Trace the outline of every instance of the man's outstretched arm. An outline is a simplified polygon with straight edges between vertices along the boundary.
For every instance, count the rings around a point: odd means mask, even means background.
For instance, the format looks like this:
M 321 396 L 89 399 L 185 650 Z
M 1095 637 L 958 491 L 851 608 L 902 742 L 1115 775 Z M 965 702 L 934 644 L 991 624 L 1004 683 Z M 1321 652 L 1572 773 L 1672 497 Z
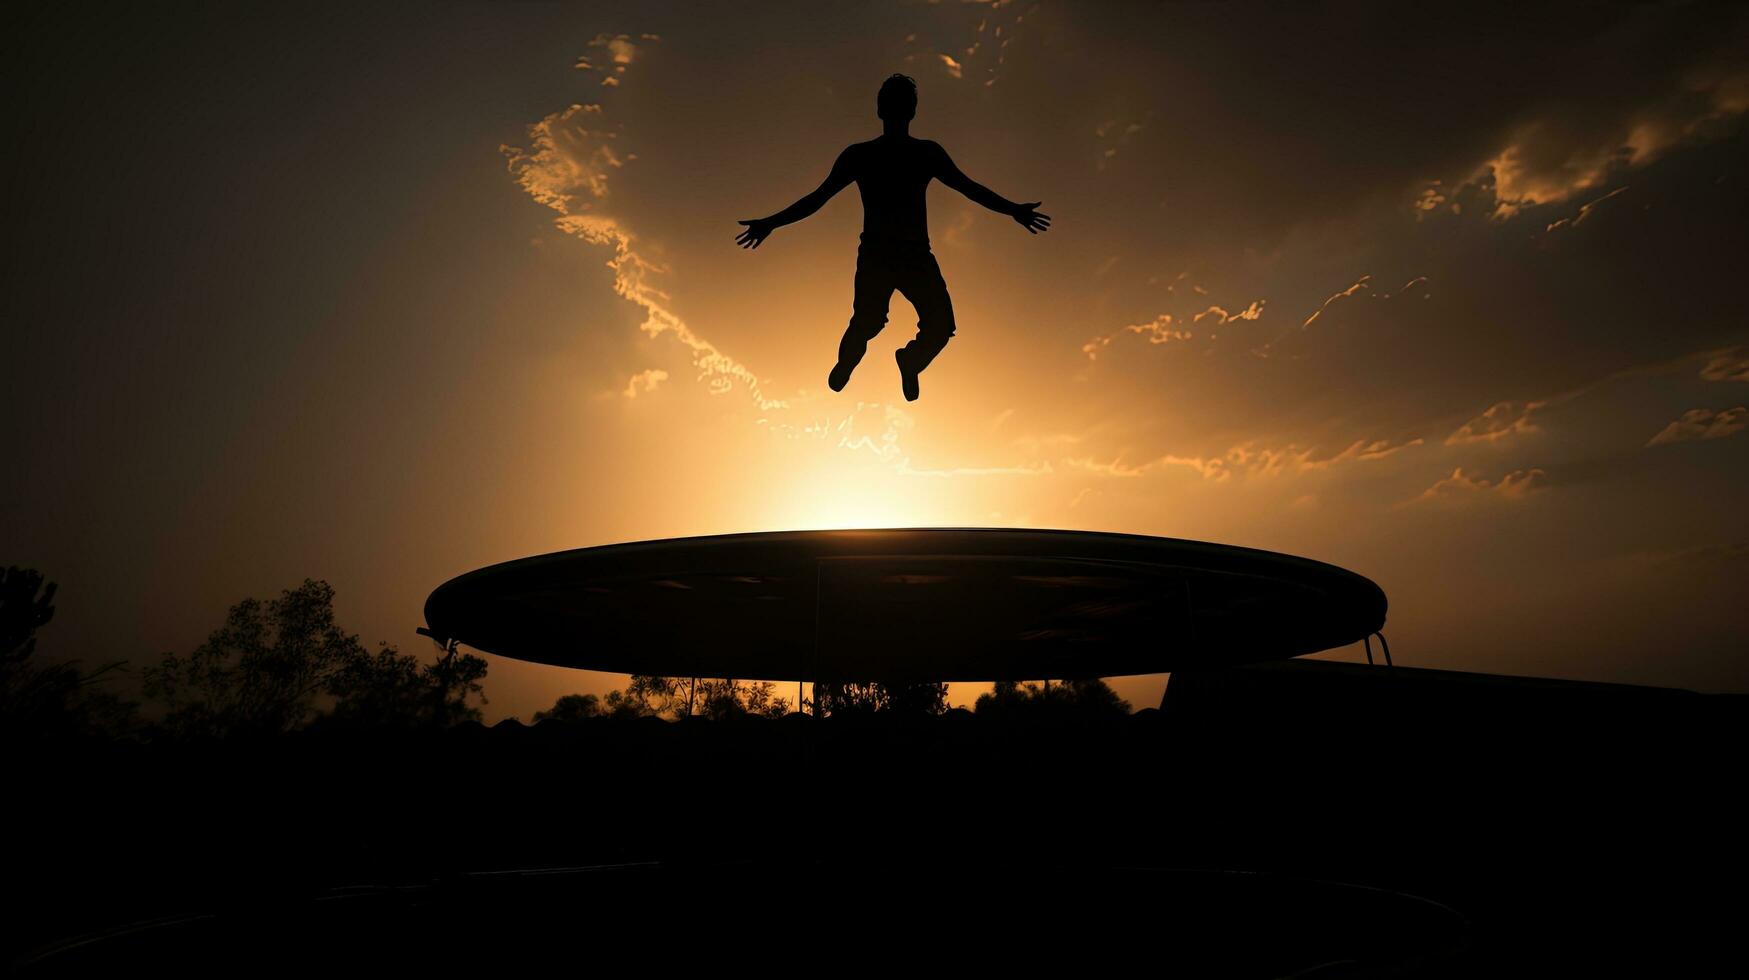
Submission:
M 851 151 L 847 148 L 838 157 L 830 173 L 820 186 L 780 212 L 765 218 L 743 220 L 738 223 L 746 226 L 737 236 L 736 241 L 744 248 L 756 248 L 776 228 L 802 220 L 812 215 L 855 178 L 850 161 Z
M 959 192 L 971 200 L 993 211 L 1010 216 L 1034 235 L 1049 228 L 1051 218 L 1036 211 L 1037 202 L 1023 204 L 1010 201 L 970 178 L 960 171 L 945 151 L 937 145 L 940 153 L 935 176 L 945 185 Z

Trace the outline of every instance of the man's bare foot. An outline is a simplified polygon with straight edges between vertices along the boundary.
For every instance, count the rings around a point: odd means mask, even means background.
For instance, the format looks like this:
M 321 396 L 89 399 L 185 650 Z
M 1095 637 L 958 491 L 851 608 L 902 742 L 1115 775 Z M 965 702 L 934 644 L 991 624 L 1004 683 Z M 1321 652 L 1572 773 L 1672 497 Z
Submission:
M 830 388 L 836 392 L 842 391 L 850 379 L 854 366 L 848 366 L 839 361 L 829 374 L 828 383 Z

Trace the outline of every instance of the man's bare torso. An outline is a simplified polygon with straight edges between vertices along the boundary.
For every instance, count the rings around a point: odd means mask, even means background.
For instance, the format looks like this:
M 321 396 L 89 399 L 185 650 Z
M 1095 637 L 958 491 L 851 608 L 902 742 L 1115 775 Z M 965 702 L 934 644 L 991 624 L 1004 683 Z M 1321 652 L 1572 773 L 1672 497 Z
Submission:
M 861 196 L 864 212 L 863 243 L 928 247 L 926 192 L 930 180 L 939 175 L 945 152 L 938 143 L 907 136 L 884 136 L 848 147 L 845 152 Z

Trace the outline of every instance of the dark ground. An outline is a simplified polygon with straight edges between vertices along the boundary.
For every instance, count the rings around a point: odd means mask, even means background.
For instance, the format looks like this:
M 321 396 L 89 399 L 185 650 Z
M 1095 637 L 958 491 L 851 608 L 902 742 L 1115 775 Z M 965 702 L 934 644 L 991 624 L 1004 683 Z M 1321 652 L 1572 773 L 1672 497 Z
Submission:
M 18 751 L 10 759 L 5 954 L 17 969 L 55 974 L 161 964 L 173 972 L 300 971 L 344 955 L 389 966 L 634 965 L 706 968 L 714 962 L 837 973 L 915 967 L 1113 972 L 1178 965 L 1189 975 L 1304 976 L 1701 975 L 1742 970 L 1744 698 L 1596 686 L 1474 681 L 1429 672 L 1312 668 L 1177 677 L 1165 708 L 1097 722 L 1068 716 L 807 719 L 472 726 L 421 734 L 308 733 L 254 744 L 111 744 Z M 179 912 L 211 917 L 29 957 L 73 937 Z M 478 873 L 625 864 L 631 867 L 543 875 Z

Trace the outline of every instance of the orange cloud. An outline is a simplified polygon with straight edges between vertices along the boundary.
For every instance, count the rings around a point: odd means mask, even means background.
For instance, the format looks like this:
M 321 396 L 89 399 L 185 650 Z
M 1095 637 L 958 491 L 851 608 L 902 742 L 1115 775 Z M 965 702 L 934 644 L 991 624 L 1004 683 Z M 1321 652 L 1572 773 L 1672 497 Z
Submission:
M 1284 447 L 1260 447 L 1251 442 L 1235 446 L 1218 456 L 1202 457 L 1167 454 L 1139 463 L 1126 463 L 1121 456 L 1109 462 L 1100 462 L 1090 457 L 1065 458 L 1064 465 L 1111 478 L 1132 478 L 1169 468 L 1188 468 L 1207 479 L 1227 480 L 1236 474 L 1245 477 L 1294 476 L 1328 469 L 1349 462 L 1380 460 L 1424 443 L 1420 438 L 1393 444 L 1388 440 L 1357 440 L 1332 456 L 1318 457 L 1315 449 L 1291 445 Z
M 1144 336 L 1151 345 L 1188 341 L 1194 338 L 1194 333 L 1180 326 L 1184 321 L 1166 312 L 1145 323 L 1127 325 L 1120 329 L 1093 339 L 1083 345 L 1082 351 L 1091 360 L 1096 360 L 1101 352 L 1125 332 Z M 1212 319 L 1217 326 L 1231 322 L 1244 320 L 1249 321 L 1257 320 L 1261 316 L 1266 300 L 1256 300 L 1244 309 L 1233 314 L 1223 307 L 1212 305 L 1192 316 L 1189 321 L 1193 325 Z
M 1493 217 L 1504 220 L 1531 206 L 1560 202 L 1598 186 L 1620 172 L 1645 166 L 1678 146 L 1704 141 L 1717 133 L 1720 122 L 1749 110 L 1749 73 L 1738 64 L 1714 63 L 1697 68 L 1681 80 L 1677 88 L 1646 104 L 1623 106 L 1618 115 L 1599 126 L 1578 132 L 1560 118 L 1534 119 L 1518 127 L 1506 143 L 1467 182 L 1467 186 L 1490 188 L 1495 202 Z
M 1352 296 L 1358 292 L 1371 289 L 1370 280 L 1370 275 L 1362 275 L 1354 284 L 1326 299 L 1317 311 L 1303 322 L 1302 329 L 1308 328 L 1334 303 Z
M 655 42 L 661 40 L 658 35 L 648 33 L 640 34 L 635 40 L 630 34 L 611 34 L 603 33 L 598 35 L 586 45 L 597 54 L 586 54 L 578 57 L 572 66 L 578 70 L 601 74 L 600 85 L 617 88 L 621 83 L 621 76 L 642 54 L 643 46 L 640 42 Z
M 599 104 L 574 104 L 566 109 L 549 115 L 528 128 L 532 149 L 528 151 L 506 145 L 499 146 L 519 184 L 537 202 L 563 214 L 589 209 L 591 202 L 579 201 L 579 194 L 586 192 L 591 198 L 600 199 L 608 196 L 608 172 L 623 165 L 607 144 L 618 136 L 611 129 L 591 128 L 585 124 L 602 113 Z
M 624 164 L 607 143 L 617 135 L 610 129 L 586 127 L 583 121 L 600 114 L 600 106 L 574 105 L 528 127 L 529 148 L 501 146 L 509 170 L 531 198 L 558 213 L 554 226 L 589 243 L 611 247 L 614 254 L 607 264 L 614 272 L 616 293 L 646 310 L 646 318 L 639 328 L 652 337 L 670 335 L 688 349 L 699 376 L 714 394 L 726 394 L 739 383 L 762 410 L 785 407 L 785 402 L 765 395 L 761 381 L 751 370 L 697 334 L 666 305 L 667 296 L 652 280 L 663 268 L 645 259 L 635 246 L 635 236 L 620 220 L 595 212 L 599 202 L 608 197 L 611 172 Z
M 1732 435 L 1749 425 L 1749 408 L 1738 406 L 1716 412 L 1710 409 L 1702 408 L 1687 411 L 1677 420 L 1670 423 L 1647 443 L 1647 447 L 1683 442 L 1719 439 Z
M 1170 314 L 1160 314 L 1153 320 L 1146 323 L 1127 325 L 1119 330 L 1093 339 L 1083 345 L 1082 350 L 1090 360 L 1097 359 L 1099 353 L 1107 347 L 1124 332 L 1146 335 L 1150 344 L 1161 344 L 1177 341 L 1189 340 L 1193 336 L 1191 332 L 1174 327 L 1174 317 Z
M 1484 442 L 1495 442 L 1508 436 L 1532 433 L 1538 430 L 1531 420 L 1532 413 L 1546 405 L 1547 401 L 1535 401 L 1520 403 L 1502 401 L 1493 405 L 1481 415 L 1467 422 L 1444 440 L 1447 446 L 1463 445 Z
M 1187 340 L 1193 336 L 1190 332 L 1172 328 L 1173 318 L 1168 314 L 1162 314 L 1147 323 L 1127 325 L 1125 331 L 1141 335 L 1146 335 L 1150 344 L 1159 344 L 1179 340 Z
M 1357 440 L 1334 455 L 1320 458 L 1315 455 L 1315 449 L 1294 446 L 1260 449 L 1249 443 L 1230 449 L 1225 458 L 1229 468 L 1242 471 L 1249 475 L 1263 476 L 1294 475 L 1329 469 L 1342 463 L 1383 459 L 1409 448 L 1421 445 L 1424 441 L 1418 438 L 1407 442 L 1393 444 L 1386 440 Z
M 1519 499 L 1544 489 L 1549 485 L 1546 472 L 1539 468 L 1534 468 L 1509 472 L 1497 482 L 1467 477 L 1461 468 L 1454 468 L 1452 475 L 1436 482 L 1417 497 L 1415 501 L 1457 501 L 1475 499 L 1485 496 L 1510 499 Z
M 1248 307 L 1236 313 L 1231 313 L 1227 310 L 1217 305 L 1211 305 L 1193 317 L 1193 323 L 1200 324 L 1206 319 L 1214 318 L 1216 325 L 1222 325 L 1232 321 L 1247 320 L 1253 321 L 1259 319 L 1266 301 L 1262 300 L 1255 300 Z
M 1109 462 L 1099 462 L 1089 457 L 1078 457 L 1065 459 L 1065 465 L 1107 477 L 1128 478 L 1139 477 L 1155 467 L 1160 462 L 1157 460 L 1136 465 L 1125 464 L 1121 456 Z
M 1586 221 L 1591 215 L 1599 204 L 1625 192 L 1629 187 L 1623 186 L 1612 191 L 1583 205 L 1571 219 L 1563 218 L 1548 224 L 1545 228 L 1545 233 L 1564 228 L 1572 228 L 1577 227 Z
M 1562 201 L 1572 195 L 1594 187 L 1604 179 L 1617 155 L 1613 148 L 1593 147 L 1552 165 L 1542 164 L 1537 158 L 1541 155 L 1535 144 L 1540 134 L 1540 128 L 1532 128 L 1482 166 L 1484 174 L 1491 177 L 1496 204 L 1493 215 L 1497 220 L 1509 218 L 1525 207 Z
M 623 392 L 625 398 L 636 398 L 640 392 L 645 393 L 653 392 L 658 385 L 670 377 L 667 371 L 659 369 L 647 369 L 632 376 Z
M 622 66 L 631 64 L 640 53 L 640 48 L 629 34 L 612 35 L 603 33 L 598 35 L 588 43 L 588 47 L 604 50 L 612 64 Z M 646 33 L 639 36 L 639 40 L 648 41 L 660 41 L 659 35 Z
M 1357 440 L 1335 456 L 1320 460 L 1312 459 L 1308 456 L 1301 459 L 1299 464 L 1301 471 L 1323 469 L 1348 461 L 1368 461 L 1386 458 L 1408 449 L 1420 446 L 1424 443 L 1419 437 L 1405 442 L 1392 444 L 1387 440 Z

